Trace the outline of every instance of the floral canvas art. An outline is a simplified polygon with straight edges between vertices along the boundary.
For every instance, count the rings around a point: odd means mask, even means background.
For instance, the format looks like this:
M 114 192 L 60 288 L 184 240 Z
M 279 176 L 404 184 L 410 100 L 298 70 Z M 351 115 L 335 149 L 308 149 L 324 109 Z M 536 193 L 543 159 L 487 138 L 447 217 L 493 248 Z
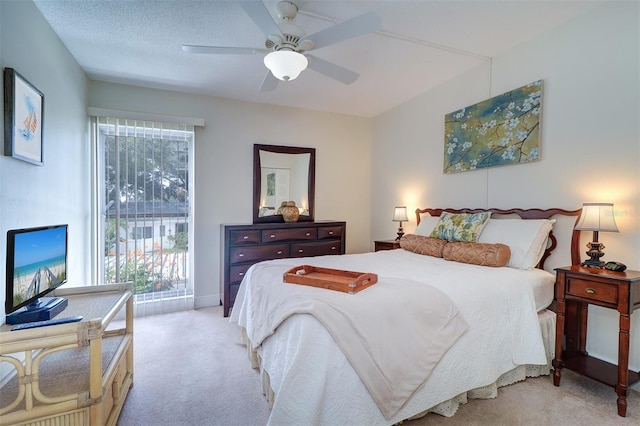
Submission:
M 539 80 L 516 89 L 451 113 L 445 115 L 444 173 L 455 173 L 495 166 L 532 162 L 540 160 L 540 121 L 543 81 Z

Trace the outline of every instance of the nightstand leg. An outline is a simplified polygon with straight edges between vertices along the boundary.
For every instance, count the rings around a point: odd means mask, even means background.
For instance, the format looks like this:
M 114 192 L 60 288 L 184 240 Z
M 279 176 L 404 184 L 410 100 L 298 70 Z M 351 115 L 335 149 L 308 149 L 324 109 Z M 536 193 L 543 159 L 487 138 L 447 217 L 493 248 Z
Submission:
M 630 315 L 626 314 L 620 314 L 619 325 L 619 343 L 618 366 L 618 382 L 615 389 L 618 396 L 617 400 L 618 416 L 626 417 L 627 403 L 626 399 L 628 390 L 627 386 L 628 380 L 628 368 L 629 348 L 630 338 L 629 334 L 630 326 Z

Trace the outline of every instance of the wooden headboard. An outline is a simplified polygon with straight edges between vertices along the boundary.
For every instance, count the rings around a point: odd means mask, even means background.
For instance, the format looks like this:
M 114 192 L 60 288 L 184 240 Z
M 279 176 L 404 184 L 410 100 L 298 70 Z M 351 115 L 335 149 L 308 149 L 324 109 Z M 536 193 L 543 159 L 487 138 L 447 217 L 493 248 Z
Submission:
M 440 216 L 442 212 L 457 213 L 476 213 L 490 211 L 493 217 L 497 215 L 504 216 L 509 216 L 516 215 L 523 219 L 549 219 L 556 215 L 569 216 L 576 216 L 575 224 L 577 222 L 581 213 L 581 209 L 573 210 L 568 210 L 556 208 L 544 209 L 523 209 L 519 208 L 507 209 L 497 209 L 493 208 L 479 209 L 472 209 L 468 208 L 458 209 L 449 208 L 439 209 L 425 208 L 427 209 L 415 209 L 417 224 L 420 224 L 421 215 L 426 213 L 432 216 Z M 580 254 L 579 249 L 580 235 L 580 231 L 574 229 L 571 234 L 570 254 L 572 265 L 580 264 Z M 552 251 L 557 247 L 557 239 L 552 230 L 549 235 L 550 243 L 544 253 L 537 267 L 544 270 L 544 261 L 550 256 Z

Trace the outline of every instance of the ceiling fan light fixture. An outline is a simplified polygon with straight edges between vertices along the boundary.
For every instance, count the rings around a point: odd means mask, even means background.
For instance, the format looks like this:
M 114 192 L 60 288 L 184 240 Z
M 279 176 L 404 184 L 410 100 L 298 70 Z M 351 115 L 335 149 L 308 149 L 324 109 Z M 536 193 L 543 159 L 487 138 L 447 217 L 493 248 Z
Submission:
M 298 77 L 301 72 L 308 67 L 308 60 L 304 55 L 297 52 L 286 50 L 281 50 L 268 53 L 263 60 L 265 65 L 277 79 L 284 81 L 291 81 Z

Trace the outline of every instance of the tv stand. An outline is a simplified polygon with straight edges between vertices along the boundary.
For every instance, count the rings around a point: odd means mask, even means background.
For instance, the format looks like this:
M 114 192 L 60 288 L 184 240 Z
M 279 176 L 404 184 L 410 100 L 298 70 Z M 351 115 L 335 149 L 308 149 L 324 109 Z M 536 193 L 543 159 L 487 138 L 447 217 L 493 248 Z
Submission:
M 0 330 L 0 364 L 2 371 L 13 370 L 6 378 L 0 378 L 0 416 L 2 424 L 39 425 L 47 424 L 112 426 L 116 424 L 128 392 L 133 383 L 133 303 L 131 285 L 117 284 L 111 285 L 57 289 L 51 294 L 68 299 L 68 305 L 64 313 L 70 316 L 84 316 L 84 321 L 23 330 L 11 331 L 12 325 L 1 325 Z M 111 324 L 124 311 L 123 322 Z
M 6 324 L 21 324 L 31 322 L 50 320 L 65 309 L 68 305 L 68 299 L 61 297 L 43 297 L 32 303 L 6 316 Z

